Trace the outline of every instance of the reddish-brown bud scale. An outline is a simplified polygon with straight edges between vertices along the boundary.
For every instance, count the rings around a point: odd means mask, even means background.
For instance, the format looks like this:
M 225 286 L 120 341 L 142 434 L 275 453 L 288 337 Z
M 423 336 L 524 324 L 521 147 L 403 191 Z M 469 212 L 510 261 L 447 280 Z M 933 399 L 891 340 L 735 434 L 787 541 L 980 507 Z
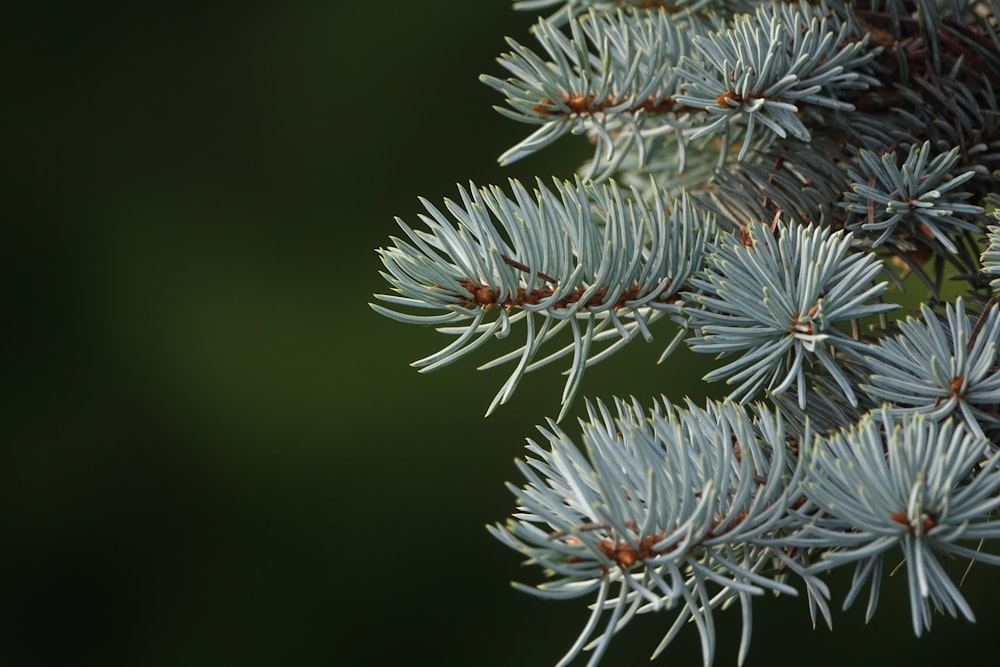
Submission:
M 733 105 L 728 104 L 731 101 L 741 103 L 740 97 L 734 91 L 728 91 L 716 97 L 716 104 L 721 107 L 729 108 Z

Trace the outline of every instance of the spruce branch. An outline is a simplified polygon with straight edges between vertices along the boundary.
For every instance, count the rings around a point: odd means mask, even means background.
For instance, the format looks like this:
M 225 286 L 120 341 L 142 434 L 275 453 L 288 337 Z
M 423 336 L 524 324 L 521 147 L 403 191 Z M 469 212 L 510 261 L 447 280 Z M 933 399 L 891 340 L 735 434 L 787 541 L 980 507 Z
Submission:
M 973 170 L 951 176 L 959 159 L 959 148 L 931 157 L 932 152 L 929 141 L 919 146 L 913 145 L 900 165 L 895 152 L 885 154 L 880 158 L 870 150 L 860 150 L 858 169 L 850 168 L 851 191 L 844 193 L 844 208 L 855 215 L 846 223 L 849 230 L 879 233 L 872 246 L 878 246 L 897 234 L 906 240 L 914 238 L 924 244 L 938 243 L 951 254 L 958 252 L 953 238 L 962 231 L 978 232 L 982 227 L 979 218 L 984 210 L 981 206 L 962 203 L 972 195 L 955 189 L 973 177 Z
M 674 100 L 680 80 L 674 68 L 688 47 L 686 35 L 664 10 L 632 15 L 620 11 L 609 15 L 592 12 L 571 23 L 569 37 L 553 24 L 542 19 L 533 31 L 544 51 L 544 57 L 508 38 L 512 51 L 499 58 L 499 63 L 514 76 L 504 79 L 484 74 L 480 80 L 505 95 L 508 108 L 496 107 L 499 112 L 518 121 L 540 126 L 537 130 L 500 156 L 500 164 L 509 164 L 548 145 L 566 134 L 589 134 L 595 141 L 594 171 L 585 177 L 608 176 L 630 149 L 642 152 L 649 137 L 687 127 L 683 111 Z
M 1000 566 L 1000 557 L 977 549 L 976 540 L 1000 538 L 1000 524 L 993 516 L 1000 503 L 1000 452 L 990 452 L 987 439 L 952 421 L 936 422 L 912 411 L 897 417 L 889 410 L 883 410 L 832 437 L 815 439 L 805 450 L 803 466 L 809 467 L 801 492 L 820 509 L 799 537 L 788 540 L 805 547 L 821 545 L 828 549 L 811 570 L 817 573 L 843 564 L 855 564 L 855 575 L 844 606 L 849 606 L 867 583 L 869 587 L 868 620 L 872 617 L 877 606 L 886 553 L 897 546 L 902 552 L 907 573 L 913 629 L 918 636 L 931 626 L 931 611 L 942 611 L 974 621 L 973 612 L 943 566 L 941 557 L 958 557 Z
M 867 72 L 867 66 L 879 51 L 867 49 L 867 37 L 848 42 L 849 25 L 828 18 L 810 5 L 764 5 L 753 14 L 737 17 L 731 27 L 694 38 L 693 43 L 702 58 L 685 57 L 680 67 L 684 79 L 683 94 L 677 96 L 677 102 L 691 108 L 706 111 L 710 120 L 690 135 L 692 140 L 713 133 L 721 133 L 723 138 L 720 161 L 724 161 L 732 144 L 738 139 L 741 143 L 737 159 L 742 160 L 755 141 L 765 146 L 777 139 L 792 136 L 803 141 L 810 141 L 810 132 L 799 115 L 804 105 L 839 111 L 851 111 L 855 106 L 844 99 L 879 82 Z M 733 135 L 733 122 L 738 119 L 744 123 L 739 137 Z M 758 125 L 763 137 L 757 135 Z
M 960 297 L 954 305 L 948 304 L 943 321 L 925 304 L 921 309 L 922 319 L 909 318 L 899 323 L 900 335 L 881 339 L 864 357 L 871 374 L 861 387 L 878 400 L 891 404 L 893 415 L 917 411 L 930 419 L 941 420 L 952 417 L 962 421 L 967 429 L 976 435 L 983 436 L 983 427 L 995 429 L 1000 423 L 1000 350 L 1000 315 L 996 304 L 973 319 L 966 314 L 964 302 Z
M 512 199 L 498 187 L 459 188 L 460 202 L 446 200 L 444 213 L 424 199 L 425 213 L 419 217 L 428 229 L 416 230 L 398 220 L 406 239 L 392 238 L 394 246 L 378 250 L 386 270 L 382 274 L 396 293 L 375 295 L 393 308 L 372 303 L 375 311 L 405 323 L 433 325 L 456 340 L 439 351 L 412 364 L 427 372 L 452 363 L 495 337 L 505 338 L 522 321 L 526 335 L 522 346 L 479 367 L 488 368 L 514 361 L 515 368 L 494 399 L 487 413 L 508 400 L 524 374 L 570 354 L 572 358 L 561 401 L 565 412 L 577 390 L 586 367 L 605 358 L 638 335 L 649 341 L 654 337 L 649 326 L 665 315 L 678 313 L 680 296 L 690 276 L 702 265 L 706 244 L 714 235 L 713 218 L 697 211 L 686 196 L 668 205 L 656 196 L 649 204 L 635 194 L 630 198 L 614 184 L 596 185 L 556 181 L 551 190 L 540 183 L 532 193 L 512 179 Z M 541 347 L 568 329 L 572 341 L 539 360 Z M 421 310 L 438 311 L 430 315 L 417 314 Z
M 852 235 L 814 227 L 779 225 L 774 232 L 764 224 L 749 225 L 743 237 L 722 237 L 706 260 L 706 269 L 690 282 L 694 290 L 683 296 L 692 304 L 684 311 L 694 335 L 689 342 L 692 350 L 737 358 L 705 375 L 705 381 L 725 380 L 729 384 L 740 384 L 728 396 L 745 402 L 765 387 L 773 396 L 795 387 L 801 409 L 807 406 L 806 382 L 814 364 L 825 370 L 851 404 L 856 405 L 855 393 L 835 354 L 858 352 L 864 345 L 836 327 L 841 323 L 858 320 L 890 310 L 896 306 L 873 301 L 887 289 L 887 283 L 872 284 L 873 277 L 881 270 L 881 263 L 872 254 L 851 252 Z
M 738 601 L 744 617 L 740 662 L 749 650 L 753 598 L 767 591 L 795 595 L 795 589 L 782 581 L 783 562 L 795 559 L 778 555 L 764 542 L 788 522 L 788 507 L 798 500 L 799 473 L 793 464 L 781 418 L 759 405 L 751 409 L 731 403 L 709 402 L 705 408 L 656 403 L 649 414 L 636 402 L 615 401 L 616 415 L 602 404 L 588 404 L 589 421 L 582 423 L 586 454 L 553 423 L 539 430 L 548 442 L 547 449 L 529 440 L 529 458 L 517 465 L 529 483 L 522 489 L 509 485 L 521 505 L 510 522 L 489 528 L 496 537 L 545 570 L 550 580 L 534 588 L 517 585 L 544 598 L 564 599 L 597 594 L 591 619 L 560 665 L 568 664 L 582 649 L 595 651 L 588 664 L 596 664 L 611 638 L 637 614 L 676 609 L 676 619 L 653 654 L 658 655 L 689 620 L 699 629 L 705 665 L 712 663 L 716 642 L 713 610 Z M 593 639 L 603 614 L 612 610 L 602 633 Z
M 882 47 L 882 55 L 873 61 L 873 68 L 881 83 L 858 100 L 858 107 L 870 111 L 885 124 L 885 131 L 903 145 L 918 145 L 927 140 L 934 147 L 959 147 L 962 166 L 979 167 L 983 185 L 993 180 L 987 174 L 1000 160 L 995 89 L 1000 82 L 1000 51 L 997 47 L 996 20 L 992 1 L 971 0 L 964 2 L 936 3 L 931 0 L 848 3 L 843 0 L 827 0 L 837 14 L 843 14 L 853 30 L 870 33 L 872 42 Z M 881 153 L 895 149 L 893 142 L 871 141 L 864 148 Z
M 534 31 L 548 59 L 509 39 L 513 51 L 499 61 L 514 76 L 505 80 L 484 74 L 481 80 L 505 95 L 509 109 L 496 107 L 500 113 L 541 127 L 502 155 L 499 162 L 506 164 L 536 151 L 568 133 L 591 135 L 595 142 L 595 155 L 586 178 L 606 178 L 632 152 L 638 153 L 641 167 L 650 140 L 670 133 L 682 152 L 687 141 L 723 131 L 722 161 L 732 142 L 742 139 L 738 159 L 742 159 L 754 141 L 756 127 L 762 126 L 762 145 L 790 135 L 808 142 L 810 135 L 799 116 L 801 105 L 851 111 L 854 105 L 840 98 L 846 93 L 856 93 L 879 81 L 867 74 L 867 65 L 879 51 L 866 49 L 866 38 L 848 43 L 848 25 L 841 22 L 835 30 L 820 9 L 804 4 L 761 8 L 752 15 L 736 17 L 733 27 L 713 32 L 708 24 L 674 21 L 667 12 L 599 14 L 593 11 L 570 24 L 569 37 L 544 19 Z M 746 122 L 742 130 L 730 127 L 737 118 Z M 692 114 L 706 117 L 709 122 L 691 121 Z

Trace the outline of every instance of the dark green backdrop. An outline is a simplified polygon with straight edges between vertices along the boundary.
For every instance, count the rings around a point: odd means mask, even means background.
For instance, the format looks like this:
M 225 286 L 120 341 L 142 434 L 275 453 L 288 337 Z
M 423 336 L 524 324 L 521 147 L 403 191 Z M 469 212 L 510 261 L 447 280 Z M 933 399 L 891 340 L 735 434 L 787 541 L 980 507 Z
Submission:
M 454 194 L 456 182 L 498 183 L 510 176 L 569 175 L 586 146 L 572 142 L 504 171 L 494 158 L 528 130 L 490 110 L 502 100 L 476 80 L 481 72 L 501 73 L 494 60 L 509 33 L 525 42 L 532 17 L 512 12 L 507 2 L 506 1 L 213 3 L 200 7 L 25 2 L 2 27 L 4 207 L 2 222 L 4 329 L 0 487 L 0 665 L 551 665 L 570 644 L 586 612 L 581 605 L 544 603 L 511 591 L 508 580 L 534 574 L 485 533 L 484 524 L 503 519 L 514 505 L 503 481 L 517 478 L 512 463 L 535 424 L 556 413 L 560 376 L 551 372 L 527 379 L 512 403 L 487 420 L 481 417 L 504 374 L 474 372 L 469 362 L 423 377 L 406 365 L 442 343 L 440 336 L 378 318 L 366 304 L 383 287 L 374 250 L 395 232 L 395 214 L 415 222 L 418 194 L 437 200 Z M 858 609 L 839 617 L 840 633 L 812 632 L 802 600 L 762 603 L 750 665 L 881 665 L 945 654 L 952 665 L 991 639 L 990 619 L 975 626 L 939 620 L 929 639 L 912 639 L 906 608 L 885 604 L 874 626 L 863 630 Z M 704 395 L 696 369 L 653 365 L 665 339 L 653 346 L 639 343 L 584 380 L 587 395 Z M 669 619 L 653 616 L 619 637 L 606 665 L 643 664 Z M 980 615 L 989 613 L 999 575 L 980 567 L 966 589 Z M 683 635 L 663 664 L 700 665 L 694 629 Z M 735 663 L 736 614 L 723 616 L 719 665 Z

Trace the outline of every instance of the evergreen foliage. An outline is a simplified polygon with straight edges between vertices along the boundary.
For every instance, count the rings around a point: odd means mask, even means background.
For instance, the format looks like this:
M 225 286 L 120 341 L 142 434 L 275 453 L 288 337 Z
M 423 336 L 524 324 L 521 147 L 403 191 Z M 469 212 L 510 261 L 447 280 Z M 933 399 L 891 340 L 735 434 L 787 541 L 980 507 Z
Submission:
M 996 0 L 818 0 L 800 3 L 744 0 L 523 0 L 516 9 L 550 12 L 532 29 L 537 48 L 512 40 L 498 63 L 508 74 L 481 79 L 505 98 L 499 112 L 534 129 L 499 159 L 509 164 L 570 135 L 586 135 L 595 149 L 574 180 L 463 188 L 440 208 L 425 200 L 419 227 L 398 221 L 404 234 L 379 251 L 391 293 L 377 295 L 376 311 L 404 323 L 432 325 L 452 340 L 414 366 L 433 371 L 518 330 L 524 341 L 480 367 L 514 365 L 488 410 L 507 402 L 526 373 L 560 360 L 567 369 L 559 419 L 574 399 L 586 368 L 610 357 L 635 337 L 667 339 L 661 362 L 679 343 L 720 360 L 704 379 L 729 385 L 727 398 L 700 405 L 616 400 L 613 407 L 590 402 L 577 439 L 549 420 L 518 465 L 526 483 L 510 488 L 518 500 L 513 517 L 489 531 L 546 573 L 545 584 L 517 587 L 548 599 L 590 597 L 591 618 L 560 664 L 585 654 L 593 665 L 636 614 L 667 611 L 672 617 L 655 657 L 690 620 L 699 633 L 706 666 L 716 654 L 715 611 L 738 606 L 744 619 L 738 661 L 749 652 L 753 598 L 766 593 L 805 596 L 812 616 L 832 623 L 827 571 L 854 565 L 846 607 L 868 588 L 868 618 L 874 615 L 890 553 L 903 560 L 915 633 L 930 629 L 934 611 L 975 619 L 946 561 L 956 559 L 1000 565 L 993 541 L 1000 536 L 1000 316 L 993 291 L 1000 288 L 1000 227 L 995 214 L 1000 138 L 1000 3 Z

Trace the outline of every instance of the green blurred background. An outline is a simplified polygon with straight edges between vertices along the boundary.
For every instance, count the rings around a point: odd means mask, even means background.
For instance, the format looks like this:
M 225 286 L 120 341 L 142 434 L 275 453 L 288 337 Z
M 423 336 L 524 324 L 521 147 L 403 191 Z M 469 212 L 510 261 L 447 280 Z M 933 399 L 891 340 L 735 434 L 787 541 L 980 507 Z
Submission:
M 423 377 L 407 365 L 445 342 L 439 335 L 381 319 L 366 304 L 383 287 L 374 251 L 394 232 L 396 214 L 415 223 L 419 194 L 439 202 L 461 183 L 570 174 L 588 147 L 573 141 L 505 170 L 494 158 L 528 131 L 490 109 L 502 100 L 476 80 L 480 72 L 502 73 L 494 61 L 508 33 L 525 42 L 532 15 L 514 13 L 506 1 L 369 2 L 324 2 L 165 4 L 25 3 L 9 11 L 3 31 L 4 205 L 2 243 L 5 300 L 0 535 L 0 665 L 552 665 L 570 645 L 587 612 L 579 605 L 542 602 L 511 591 L 508 581 L 536 575 L 485 533 L 484 524 L 504 519 L 514 505 L 504 481 L 518 481 L 512 462 L 537 423 L 558 411 L 559 374 L 542 372 L 525 380 L 513 402 L 485 421 L 482 414 L 505 374 L 474 372 L 470 361 Z M 965 590 L 982 618 L 977 626 L 937 619 L 929 639 L 913 640 L 906 607 L 884 603 L 876 622 L 864 629 L 859 608 L 838 617 L 839 632 L 812 631 L 802 600 L 762 601 L 749 664 L 878 665 L 925 658 L 975 656 L 989 634 L 996 575 L 980 567 Z M 704 396 L 697 367 L 654 365 L 666 335 L 654 346 L 638 343 L 584 379 L 585 395 Z M 644 664 L 669 619 L 644 618 L 617 640 L 605 665 Z M 721 615 L 719 664 L 734 664 L 739 631 L 736 613 Z M 664 664 L 701 664 L 693 627 L 669 651 Z M 901 580 L 890 583 L 891 598 L 904 599 Z

